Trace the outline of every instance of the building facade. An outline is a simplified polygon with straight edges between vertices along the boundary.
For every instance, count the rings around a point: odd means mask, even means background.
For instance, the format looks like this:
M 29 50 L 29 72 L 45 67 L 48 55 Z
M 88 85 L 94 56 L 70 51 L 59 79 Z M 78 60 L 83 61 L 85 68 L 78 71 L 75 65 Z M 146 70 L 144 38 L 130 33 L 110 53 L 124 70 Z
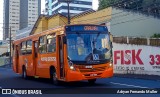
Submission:
M 111 33 L 115 36 L 119 37 L 123 36 L 134 37 L 146 37 L 148 38 L 154 35 L 155 34 L 160 34 L 160 26 L 159 28 L 160 23 L 160 19 L 158 18 L 156 18 L 152 16 L 142 14 L 142 13 L 130 11 L 129 10 L 114 8 L 112 8 L 112 14 L 111 29 Z
M 33 27 L 34 26 L 29 26 L 20 30 L 17 30 L 15 39 L 17 40 L 18 39 L 25 38 L 23 37 L 29 36 L 30 33 Z
M 0 40 L 0 56 L 4 53 L 8 52 L 9 50 L 8 45 L 8 41 L 4 40 Z
M 4 0 L 4 9 L 3 13 L 4 11 L 3 21 L 4 19 L 3 24 L 4 22 L 3 28 L 4 26 L 3 31 L 3 40 L 5 40 L 10 37 L 9 34 L 10 30 L 8 29 L 11 28 L 11 37 L 15 37 L 16 35 L 16 31 L 24 28 L 29 26 L 33 26 L 41 12 L 41 0 Z
M 68 12 L 68 7 L 67 3 L 63 2 L 59 2 L 58 0 L 46 0 L 45 3 L 45 14 L 49 15 L 53 15 L 54 14 L 59 13 L 63 15 L 67 16 Z M 72 16 L 76 14 L 81 13 L 87 10 L 92 9 L 92 0 L 72 0 L 72 2 L 70 4 L 70 15 Z
M 110 31 L 110 24 L 111 18 L 112 8 L 110 7 L 105 9 L 97 11 L 92 10 L 81 13 L 80 13 L 76 15 L 71 18 L 71 24 L 97 24 L 106 25 L 109 29 Z M 32 29 L 31 33 L 29 34 L 31 35 L 43 32 L 43 31 L 55 28 L 57 27 L 66 25 L 68 20 L 67 17 L 59 13 L 58 14 L 50 15 L 52 16 L 44 15 L 40 15 L 33 28 Z

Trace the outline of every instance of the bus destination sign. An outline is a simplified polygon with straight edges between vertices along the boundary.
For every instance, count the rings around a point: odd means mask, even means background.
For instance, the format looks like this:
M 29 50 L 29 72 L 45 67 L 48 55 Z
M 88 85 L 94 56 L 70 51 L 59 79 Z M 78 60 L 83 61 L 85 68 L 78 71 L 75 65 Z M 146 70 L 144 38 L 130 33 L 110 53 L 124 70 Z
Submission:
M 96 26 L 84 26 L 84 30 L 90 31 L 91 30 L 92 30 L 95 31 L 93 30 L 98 31 L 98 27 Z
M 107 27 L 103 26 L 87 25 L 78 25 L 74 26 L 68 26 L 66 27 L 66 31 L 70 32 L 71 30 L 71 32 L 74 31 L 72 32 L 79 31 L 104 31 L 104 32 L 108 31 Z

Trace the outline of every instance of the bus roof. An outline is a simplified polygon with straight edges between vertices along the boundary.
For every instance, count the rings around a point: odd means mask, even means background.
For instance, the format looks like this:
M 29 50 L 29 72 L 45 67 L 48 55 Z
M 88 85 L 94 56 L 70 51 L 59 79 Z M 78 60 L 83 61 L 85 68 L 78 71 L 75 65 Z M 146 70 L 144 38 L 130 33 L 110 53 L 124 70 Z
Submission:
M 107 27 L 103 25 L 87 24 L 69 24 L 71 25 L 66 25 L 60 26 L 53 28 L 43 31 L 40 33 L 35 34 L 28 36 L 24 38 L 23 38 L 13 41 L 14 44 L 18 44 L 22 42 L 22 41 L 26 41 L 31 39 L 34 40 L 38 40 L 39 37 L 44 35 L 53 33 L 54 32 L 60 35 L 61 34 L 57 32 L 64 31 L 65 31 L 66 26 L 67 27 L 70 27 L 75 26 L 73 27 L 78 26 L 96 26 Z

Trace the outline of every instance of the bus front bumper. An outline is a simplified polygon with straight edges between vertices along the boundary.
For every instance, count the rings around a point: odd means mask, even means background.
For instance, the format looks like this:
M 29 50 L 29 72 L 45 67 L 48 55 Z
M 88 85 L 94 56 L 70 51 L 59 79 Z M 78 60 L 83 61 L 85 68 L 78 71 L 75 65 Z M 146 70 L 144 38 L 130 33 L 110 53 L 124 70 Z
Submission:
M 67 76 L 66 80 L 67 82 L 74 81 L 89 80 L 90 79 L 105 78 L 109 78 L 113 76 L 113 68 L 108 68 L 108 69 L 104 71 L 94 72 L 88 72 L 84 73 L 76 71 L 72 71 L 70 70 L 68 71 L 66 76 Z

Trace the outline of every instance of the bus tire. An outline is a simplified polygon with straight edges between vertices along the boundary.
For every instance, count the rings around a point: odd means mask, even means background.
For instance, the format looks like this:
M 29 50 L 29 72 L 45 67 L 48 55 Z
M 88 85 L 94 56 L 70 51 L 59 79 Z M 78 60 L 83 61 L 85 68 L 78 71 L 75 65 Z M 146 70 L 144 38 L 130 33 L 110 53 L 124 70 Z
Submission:
M 90 85 L 91 85 L 95 84 L 96 80 L 97 79 L 89 79 L 88 81 Z
M 57 78 L 57 74 L 55 69 L 51 70 L 50 78 L 52 83 L 55 85 L 59 85 L 59 82 Z
M 22 77 L 23 79 L 27 79 L 28 78 L 27 74 L 26 69 L 23 65 L 22 72 Z

